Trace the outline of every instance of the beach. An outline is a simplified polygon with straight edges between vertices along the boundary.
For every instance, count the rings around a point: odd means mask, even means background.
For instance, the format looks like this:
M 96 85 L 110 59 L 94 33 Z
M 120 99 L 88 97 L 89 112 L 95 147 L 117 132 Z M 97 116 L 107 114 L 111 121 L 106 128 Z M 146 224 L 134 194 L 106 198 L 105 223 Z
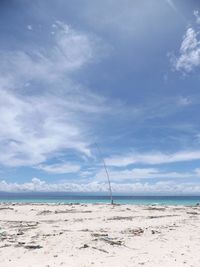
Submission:
M 67 266 L 71 267 L 106 266 L 143 266 L 148 267 L 163 266 L 161 267 L 182 266 L 195 267 L 200 266 L 200 255 L 199 251 L 200 243 L 200 206 L 184 206 L 132 205 L 86 204 L 48 204 L 2 203 L 0 206 L 0 267 L 20 266 L 27 267 L 36 267 Z

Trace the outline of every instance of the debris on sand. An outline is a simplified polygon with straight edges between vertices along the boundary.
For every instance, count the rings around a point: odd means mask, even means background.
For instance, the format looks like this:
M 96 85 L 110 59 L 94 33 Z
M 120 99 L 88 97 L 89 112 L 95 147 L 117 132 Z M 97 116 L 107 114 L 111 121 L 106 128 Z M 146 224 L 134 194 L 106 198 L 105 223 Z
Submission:
M 160 215 L 158 216 L 149 216 L 146 218 L 150 219 L 154 219 L 163 218 L 172 217 L 176 217 L 180 215 Z
M 135 236 L 141 236 L 144 232 L 144 230 L 143 229 L 139 227 L 140 228 L 137 228 L 133 229 L 129 228 L 124 231 L 121 232 L 124 234 L 129 234 Z
M 157 207 L 151 206 L 146 208 L 143 210 L 156 211 L 164 211 L 167 209 L 164 207 Z
M 194 215 L 200 215 L 198 212 L 194 212 L 190 211 L 192 212 L 187 212 L 187 214 Z
M 24 246 L 24 248 L 29 249 L 39 249 L 44 248 L 40 245 L 31 245 L 33 244 Z
M 100 233 L 92 233 L 91 235 L 94 237 L 103 237 L 108 236 L 108 234 Z
M 104 237 L 103 237 L 98 240 L 101 240 L 111 245 L 115 245 L 119 246 L 124 245 L 124 241 L 120 240 L 116 240 L 116 238 Z
M 109 252 L 103 249 L 96 247 L 93 246 L 92 248 L 96 250 L 99 250 L 100 251 L 108 254 Z
M 127 217 L 123 216 L 115 216 L 107 219 L 108 220 L 133 220 L 134 217 L 132 216 L 125 216 Z
M 66 210 L 55 210 L 55 214 L 59 214 L 74 213 L 90 213 L 93 211 L 89 210 L 85 210 L 81 211 L 81 210 L 68 209 Z
M 84 245 L 79 248 L 79 249 L 88 248 L 90 246 L 86 244 L 84 244 Z
M 36 214 L 39 215 L 47 215 L 52 213 L 52 211 L 48 210 L 44 210 Z
M 17 233 L 18 237 L 20 235 L 24 235 L 24 233 L 20 228 Z
M 0 210 L 14 210 L 14 208 L 8 207 L 0 207 Z
M 161 232 L 157 230 L 151 230 L 151 233 L 154 234 L 160 234 Z

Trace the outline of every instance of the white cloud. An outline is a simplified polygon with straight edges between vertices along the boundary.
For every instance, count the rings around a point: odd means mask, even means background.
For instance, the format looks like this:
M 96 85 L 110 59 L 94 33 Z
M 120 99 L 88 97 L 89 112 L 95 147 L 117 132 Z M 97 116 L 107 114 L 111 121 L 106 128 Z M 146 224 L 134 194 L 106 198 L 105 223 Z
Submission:
M 188 97 L 179 97 L 178 101 L 178 105 L 183 106 L 190 106 L 188 105 L 192 104 L 192 100 Z
M 180 71 L 184 73 L 189 73 L 193 71 L 196 68 L 200 66 L 200 48 L 199 33 L 194 30 L 192 27 L 188 28 L 183 38 L 178 57 L 171 57 L 171 61 L 175 69 L 175 70 Z
M 179 152 L 173 153 L 169 153 L 167 154 L 159 152 L 145 153 L 132 153 L 124 155 L 118 156 L 113 156 L 106 159 L 106 162 L 108 166 L 112 166 L 121 167 L 139 163 L 142 164 L 147 164 L 151 165 L 172 163 L 177 162 L 183 162 L 187 161 L 200 160 L 200 151 L 181 151 Z
M 121 182 L 125 180 L 129 180 L 131 181 L 143 179 L 164 179 L 162 178 L 169 179 L 173 179 L 182 178 L 180 179 L 187 178 L 192 178 L 199 177 L 200 172 L 198 171 L 200 170 L 196 170 L 192 172 L 173 172 L 163 171 L 156 168 L 132 168 L 134 169 L 116 170 L 116 171 L 111 169 L 109 170 L 109 174 L 111 181 L 119 181 Z M 105 174 L 104 170 L 101 170 L 96 174 L 95 178 L 98 182 L 99 181 L 105 180 Z
M 97 53 L 96 49 L 98 49 L 97 43 L 97 39 L 79 32 L 75 31 L 69 26 L 61 22 L 57 22 L 57 24 L 59 28 L 55 37 L 56 39 L 56 44 L 57 46 L 55 50 L 54 48 L 54 56 L 59 59 L 59 66 L 56 66 L 59 68 L 59 72 L 61 68 L 65 69 L 69 69 L 71 70 L 79 68 L 84 64 L 93 60 L 94 53 Z M 60 61 L 63 61 L 63 66 L 60 66 Z
M 43 162 L 57 152 L 67 149 L 73 149 L 87 155 L 90 155 L 86 138 L 80 125 L 76 120 L 78 114 L 73 114 L 72 110 L 68 108 L 67 101 L 61 99 L 54 96 L 26 97 L 21 97 L 17 96 L 12 93 L 7 93 L 4 91 L 0 91 L 0 123 L 2 126 L 0 132 L 0 149 L 1 147 L 0 163 L 4 165 L 15 166 L 34 165 Z
M 200 18 L 199 11 L 198 10 L 194 10 L 194 15 L 196 18 L 196 23 L 199 24 L 200 24 Z
M 167 4 L 175 11 L 177 12 L 177 9 L 173 1 L 174 0 L 166 0 Z
M 97 37 L 88 35 L 74 30 L 69 26 L 61 22 L 57 22 L 57 26 L 54 37 L 52 35 L 52 42 L 45 47 L 31 47 L 30 51 L 26 52 L 22 50 L 14 51 L 0 51 L 1 61 L 1 69 L 2 79 L 8 79 L 13 81 L 15 86 L 19 87 L 26 82 L 37 80 L 44 81 L 49 83 L 53 81 L 59 81 L 62 77 L 70 74 L 70 73 L 79 69 L 85 65 L 96 59 L 105 52 L 105 46 Z
M 85 155 L 90 156 L 89 146 L 91 141 L 88 137 L 90 129 L 89 121 L 111 110 L 106 103 L 106 99 L 97 95 L 82 87 L 71 77 L 71 73 L 81 68 L 86 64 L 96 59 L 96 52 L 101 50 L 99 47 L 99 40 L 92 36 L 79 32 L 60 22 L 56 22 L 56 30 L 51 43 L 46 47 L 30 47 L 30 52 L 25 52 L 21 50 L 15 51 L 0 51 L 1 58 L 0 71 L 0 146 L 1 153 L 0 158 L 0 164 L 8 166 L 34 166 L 44 162 L 58 153 L 67 150 L 73 150 Z
M 31 182 L 21 183 L 9 183 L 4 180 L 0 181 L 0 191 L 13 192 L 108 192 L 108 187 L 107 183 L 97 182 L 86 183 L 82 184 L 70 183 L 58 183 L 54 184 L 52 183 L 48 183 L 37 178 L 33 178 Z M 151 184 L 147 182 L 143 183 L 138 182 L 134 183 L 126 183 L 122 184 L 116 183 L 112 183 L 113 192 L 130 193 L 143 193 L 141 194 L 148 193 L 150 194 L 155 193 L 168 193 L 173 194 L 200 193 L 200 185 L 196 183 L 176 183 L 172 181 L 166 181 L 164 182 L 158 182 Z
M 199 176 L 200 176 L 200 168 L 196 168 L 194 172 Z
M 80 170 L 80 166 L 75 164 L 65 163 L 59 163 L 57 164 L 46 165 L 42 164 L 38 166 L 37 165 L 37 169 L 39 169 L 49 173 L 58 174 L 75 173 L 79 171 Z
M 27 29 L 30 31 L 32 31 L 33 28 L 32 25 L 27 25 Z

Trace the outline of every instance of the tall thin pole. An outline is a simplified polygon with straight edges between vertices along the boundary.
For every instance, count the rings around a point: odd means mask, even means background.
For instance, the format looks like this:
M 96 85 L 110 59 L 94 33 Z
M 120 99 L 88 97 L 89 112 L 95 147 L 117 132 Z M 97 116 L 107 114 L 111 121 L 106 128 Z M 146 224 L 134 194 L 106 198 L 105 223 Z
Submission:
M 114 204 L 112 192 L 112 189 L 109 175 L 107 167 L 104 159 L 101 152 L 100 148 L 96 142 L 95 144 L 98 150 L 100 156 L 103 163 L 103 164 L 105 171 L 107 177 L 109 190 L 110 196 L 110 200 L 112 205 Z

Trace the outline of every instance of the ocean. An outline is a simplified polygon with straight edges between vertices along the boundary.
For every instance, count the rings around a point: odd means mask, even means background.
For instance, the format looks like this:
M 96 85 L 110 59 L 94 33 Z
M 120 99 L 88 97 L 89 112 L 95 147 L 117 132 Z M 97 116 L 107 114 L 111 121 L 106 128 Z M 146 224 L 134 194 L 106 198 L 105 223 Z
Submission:
M 10 193 L 0 192 L 0 203 L 4 202 L 25 203 L 62 203 L 66 204 L 71 203 L 110 203 L 109 196 L 104 195 L 84 194 L 57 193 Z M 114 203 L 119 204 L 124 204 L 145 205 L 191 205 L 193 206 L 200 202 L 200 196 L 131 196 L 113 195 Z

